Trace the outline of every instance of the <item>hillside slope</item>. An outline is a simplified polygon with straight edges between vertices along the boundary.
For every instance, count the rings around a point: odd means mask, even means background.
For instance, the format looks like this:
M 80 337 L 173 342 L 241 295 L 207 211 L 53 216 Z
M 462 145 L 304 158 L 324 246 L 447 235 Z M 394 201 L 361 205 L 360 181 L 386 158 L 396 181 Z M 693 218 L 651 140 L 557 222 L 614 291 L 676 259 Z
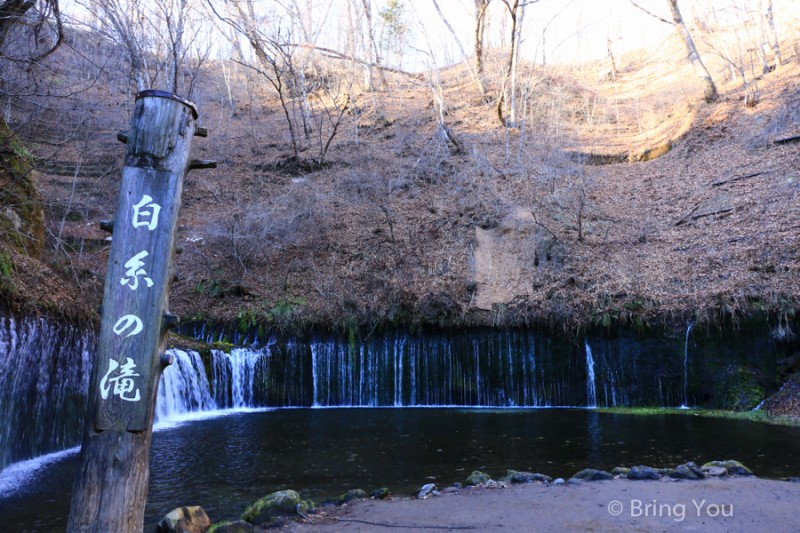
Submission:
M 623 59 L 617 78 L 597 80 L 598 64 L 571 68 L 528 66 L 533 90 L 522 127 L 505 130 L 496 119 L 493 100 L 481 97 L 462 68 L 441 72 L 442 87 L 424 77 L 392 76 L 386 89 L 367 94 L 352 86 L 340 95 L 348 103 L 328 153 L 318 158 L 331 127 L 324 119 L 324 94 L 311 95 L 318 114 L 298 159 L 291 153 L 285 119 L 277 100 L 252 74 L 239 70 L 233 89 L 214 65 L 207 68 L 194 98 L 210 137 L 195 143 L 196 157 L 219 160 L 219 167 L 187 176 L 179 233 L 180 251 L 171 298 L 173 309 L 187 320 L 213 320 L 247 328 L 259 325 L 297 328 L 390 325 L 539 325 L 563 329 L 695 319 L 712 322 L 762 310 L 781 320 L 793 319 L 800 289 L 800 181 L 797 143 L 773 143 L 800 130 L 800 95 L 797 59 L 759 79 L 760 103 L 746 108 L 738 82 L 721 83 L 721 101 L 703 106 L 687 65 L 665 65 L 640 52 Z M 41 191 L 46 209 L 50 263 L 76 288 L 72 297 L 91 309 L 98 307 L 109 246 L 98 221 L 112 218 L 124 147 L 114 141 L 116 130 L 125 130 L 131 104 L 127 86 L 108 79 L 78 95 L 39 102 L 15 101 L 10 123 L 39 159 Z M 724 63 L 714 70 L 723 80 Z

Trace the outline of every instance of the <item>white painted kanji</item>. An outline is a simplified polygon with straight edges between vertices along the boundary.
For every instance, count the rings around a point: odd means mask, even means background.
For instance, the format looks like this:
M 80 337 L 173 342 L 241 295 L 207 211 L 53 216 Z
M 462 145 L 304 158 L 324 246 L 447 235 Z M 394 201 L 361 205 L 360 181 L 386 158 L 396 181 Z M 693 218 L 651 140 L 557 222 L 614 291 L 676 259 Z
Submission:
M 114 334 L 121 335 L 127 331 L 126 337 L 130 337 L 139 334 L 143 329 L 143 325 L 142 320 L 137 316 L 130 313 L 119 318 L 113 327 Z
M 137 364 L 130 358 L 126 358 L 126 363 L 120 366 L 119 362 L 109 358 L 109 366 L 108 370 L 100 383 L 101 398 L 104 400 L 108 399 L 110 393 L 125 401 L 136 402 L 140 400 L 140 391 L 135 385 L 134 378 L 141 375 L 133 371 Z M 112 373 L 119 369 L 118 375 L 112 376 Z
M 132 290 L 137 290 L 139 285 L 139 277 L 142 277 L 148 288 L 153 286 L 153 282 L 151 278 L 147 276 L 147 272 L 142 268 L 146 264 L 141 260 L 145 258 L 150 254 L 146 251 L 142 251 L 129 259 L 124 265 L 126 269 L 125 275 L 120 280 L 120 285 L 126 285 Z
M 145 227 L 152 231 L 158 227 L 158 216 L 162 207 L 153 201 L 152 197 L 145 194 L 139 202 L 133 206 L 132 224 L 134 228 Z

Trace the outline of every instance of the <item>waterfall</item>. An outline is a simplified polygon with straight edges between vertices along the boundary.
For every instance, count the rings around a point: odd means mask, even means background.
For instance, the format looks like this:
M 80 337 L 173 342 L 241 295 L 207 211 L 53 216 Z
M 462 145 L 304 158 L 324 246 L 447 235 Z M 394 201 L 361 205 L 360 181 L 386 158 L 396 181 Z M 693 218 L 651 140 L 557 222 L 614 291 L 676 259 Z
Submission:
M 199 353 L 174 349 L 167 352 L 175 358 L 173 364 L 164 369 L 160 380 L 156 408 L 156 420 L 163 420 L 187 413 L 212 410 L 216 409 L 217 405 L 211 393 L 211 388 Z
M 0 469 L 13 462 L 31 458 L 79 444 L 82 433 L 95 340 L 90 333 L 68 325 L 60 325 L 45 318 L 24 318 L 0 317 Z
M 174 358 L 174 363 L 165 369 L 161 377 L 156 408 L 157 421 L 171 420 L 187 414 L 225 409 L 235 409 L 259 406 L 257 380 L 262 364 L 266 356 L 263 352 L 241 348 L 237 348 L 228 353 L 216 350 L 210 350 L 210 359 L 211 381 L 210 381 L 202 358 L 197 351 L 174 349 L 168 351 Z
M 689 408 L 688 393 L 688 348 L 689 336 L 695 322 L 689 321 L 686 331 L 685 336 L 683 370 L 683 403 L 679 408 L 687 409 Z
M 587 407 L 597 407 L 595 380 L 595 365 L 591 349 L 587 340 L 585 343 L 587 378 Z

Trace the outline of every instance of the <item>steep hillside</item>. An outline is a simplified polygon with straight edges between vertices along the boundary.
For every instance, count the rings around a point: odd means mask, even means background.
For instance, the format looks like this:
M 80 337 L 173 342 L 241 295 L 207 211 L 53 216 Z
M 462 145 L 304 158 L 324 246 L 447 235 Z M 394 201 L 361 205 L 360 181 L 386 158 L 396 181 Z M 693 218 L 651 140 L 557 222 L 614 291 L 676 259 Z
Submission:
M 466 71 L 456 67 L 431 76 L 389 75 L 386 88 L 366 93 L 353 84 L 332 97 L 321 89 L 335 73 L 332 69 L 317 81 L 307 133 L 297 156 L 292 152 L 285 116 L 276 97 L 258 76 L 241 68 L 232 73 L 212 64 L 203 73 L 194 97 L 209 138 L 195 142 L 196 157 L 219 160 L 218 169 L 192 172 L 186 182 L 179 234 L 180 253 L 170 302 L 183 319 L 224 321 L 244 328 L 275 325 L 294 328 L 392 325 L 540 325 L 563 329 L 694 319 L 713 322 L 767 310 L 775 320 L 791 320 L 798 305 L 800 275 L 798 143 L 775 143 L 800 129 L 797 59 L 759 78 L 760 102 L 745 108 L 740 81 L 725 81 L 725 61 L 710 61 L 723 94 L 719 103 L 703 105 L 689 66 L 667 61 L 678 44 L 667 40 L 662 49 L 620 58 L 616 77 L 598 76 L 605 65 L 526 67 L 530 90 L 520 128 L 502 128 L 494 110 L 499 79 L 489 78 L 490 95 L 481 97 Z M 73 297 L 93 309 L 99 304 L 108 246 L 98 222 L 112 218 L 124 146 L 115 142 L 116 130 L 126 130 L 132 95 L 106 71 L 81 93 L 57 99 L 19 99 L 11 102 L 11 124 L 37 157 L 47 222 L 50 262 L 75 289 Z M 337 131 L 326 153 L 325 146 L 335 124 Z M 103 53 L 89 43 L 85 55 Z

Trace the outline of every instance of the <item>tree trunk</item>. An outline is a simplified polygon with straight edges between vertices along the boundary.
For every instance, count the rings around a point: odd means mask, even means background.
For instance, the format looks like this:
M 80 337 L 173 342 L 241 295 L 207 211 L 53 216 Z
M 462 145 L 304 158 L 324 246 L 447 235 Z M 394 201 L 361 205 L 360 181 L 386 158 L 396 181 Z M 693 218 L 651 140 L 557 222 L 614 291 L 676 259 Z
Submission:
M 769 41 L 775 56 L 776 66 L 783 66 L 783 64 L 778 37 L 774 21 L 773 6 L 772 0 L 766 0 L 766 8 L 764 11 L 764 17 L 766 18 L 770 31 Z
M 688 58 L 696 72 L 701 79 L 704 89 L 704 98 L 706 102 L 710 103 L 718 100 L 718 93 L 714 82 L 709 72 L 702 61 L 689 31 L 683 20 L 676 0 L 667 0 L 671 11 L 674 26 L 676 30 L 681 37 L 687 52 Z
M 477 77 L 481 80 L 484 72 L 483 53 L 483 47 L 486 23 L 486 13 L 490 0 L 474 0 L 475 6 L 475 66 Z
M 97 352 L 93 366 L 85 430 L 68 523 L 68 532 L 142 532 L 149 477 L 149 453 L 159 376 L 167 362 L 162 355 L 168 330 L 177 320 L 167 312 L 178 211 L 180 207 L 183 181 L 195 128 L 196 111 L 191 104 L 162 91 L 146 91 L 138 95 L 132 117 L 104 292 L 103 313 Z

